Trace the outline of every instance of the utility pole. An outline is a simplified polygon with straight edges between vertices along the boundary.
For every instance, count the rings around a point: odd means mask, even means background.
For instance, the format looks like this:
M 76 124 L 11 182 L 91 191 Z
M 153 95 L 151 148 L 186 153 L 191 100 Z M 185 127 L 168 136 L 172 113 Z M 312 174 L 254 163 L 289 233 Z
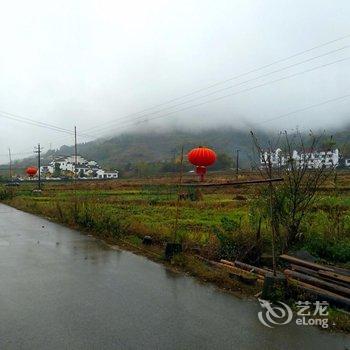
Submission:
M 74 217 L 76 221 L 78 209 L 77 204 L 77 133 L 76 126 L 74 126 Z
M 184 151 L 184 147 L 183 145 L 181 149 L 180 168 L 179 176 L 178 189 L 176 205 L 176 213 L 174 231 L 174 236 L 173 243 L 177 243 L 178 224 L 180 211 L 179 205 L 180 207 L 180 200 L 182 188 L 183 172 L 183 167 Z
M 273 175 L 273 169 L 271 159 L 271 149 L 270 147 L 267 166 L 268 178 L 270 179 L 269 184 L 269 204 L 271 225 L 272 239 L 272 260 L 273 276 L 276 276 L 276 254 L 275 250 L 276 236 L 276 224 L 274 211 L 273 204 L 273 184 L 271 180 Z
M 239 168 L 239 154 L 240 150 L 238 148 L 236 151 L 236 176 L 238 180 Z
M 12 164 L 11 151 L 9 147 L 8 151 L 9 155 L 9 176 L 11 182 L 12 179 Z
M 76 126 L 74 126 L 74 153 L 75 151 L 74 156 L 75 159 L 74 164 L 74 178 L 76 182 L 77 174 L 77 170 L 76 172 L 77 166 L 77 133 Z
M 38 145 L 34 152 L 38 154 L 38 190 L 42 191 L 41 190 L 41 173 L 40 169 L 41 165 L 41 153 L 42 149 L 40 145 L 40 143 L 38 143 Z

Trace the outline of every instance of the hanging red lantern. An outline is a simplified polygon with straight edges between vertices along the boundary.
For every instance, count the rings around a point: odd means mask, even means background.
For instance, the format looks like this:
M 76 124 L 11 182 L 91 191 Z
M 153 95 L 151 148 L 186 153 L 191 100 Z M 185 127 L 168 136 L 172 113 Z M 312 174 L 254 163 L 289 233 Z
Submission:
M 200 147 L 191 150 L 188 154 L 188 159 L 190 163 L 196 166 L 196 173 L 200 176 L 200 180 L 204 182 L 204 174 L 205 176 L 207 170 L 206 167 L 211 165 L 215 163 L 216 159 L 216 153 L 212 150 L 208 148 L 200 146 Z
M 26 171 L 27 175 L 32 178 L 33 177 L 37 174 L 38 170 L 36 167 L 32 166 L 31 166 L 27 168 Z

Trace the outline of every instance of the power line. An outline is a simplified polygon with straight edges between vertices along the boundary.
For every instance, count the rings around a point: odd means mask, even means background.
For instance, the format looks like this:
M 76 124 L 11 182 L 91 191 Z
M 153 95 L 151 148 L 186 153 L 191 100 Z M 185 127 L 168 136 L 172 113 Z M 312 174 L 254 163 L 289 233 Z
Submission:
M 287 57 L 277 60 L 268 64 L 240 74 L 225 80 L 208 86 L 191 92 L 158 105 L 133 114 L 131 115 L 136 115 L 145 111 L 153 109 L 159 106 L 162 106 L 197 93 L 228 82 L 269 67 L 276 64 L 286 61 L 303 54 L 350 37 L 350 34 L 335 39 L 296 53 Z M 0 117 L 31 125 L 69 134 L 74 136 L 74 132 L 71 130 L 47 123 L 34 120 L 30 118 L 6 112 L 0 110 Z M 231 87 L 224 88 L 203 96 L 197 97 L 201 99 L 225 90 L 260 78 L 292 67 L 335 52 L 347 48 L 348 46 L 331 51 L 326 53 L 292 65 L 283 68 L 246 81 Z M 170 106 L 165 109 L 174 108 L 180 105 L 192 102 L 197 99 L 192 99 L 187 101 L 183 102 L 178 105 Z M 79 135 L 91 138 L 96 138 L 96 135 L 91 135 L 83 133 Z M 150 115 L 156 113 L 162 112 L 164 109 L 147 114 Z M 105 124 L 106 125 L 115 123 L 117 121 L 115 120 Z M 148 115 L 146 115 L 134 119 L 136 120 L 140 119 Z M 118 119 L 120 120 L 127 117 L 127 116 Z M 195 106 L 190 106 L 190 108 L 194 108 Z M 179 112 L 177 110 L 171 113 Z M 96 130 L 102 130 L 101 127 Z M 203 103 L 209 103 L 209 101 Z M 91 130 L 91 128 L 86 130 Z
M 12 153 L 11 151 L 11 155 L 13 156 L 20 155 L 32 154 L 34 152 L 24 152 Z M 5 156 L 8 157 L 8 153 L 3 153 L 5 154 L 0 154 L 0 156 L 5 157 Z
M 308 49 L 300 51 L 296 53 L 281 59 L 279 59 L 270 63 L 253 69 L 221 81 L 193 91 L 167 101 L 131 114 L 126 115 L 121 118 L 128 118 L 151 110 L 190 96 L 206 90 L 210 89 L 214 87 L 245 76 L 259 71 L 268 68 L 272 66 L 286 61 L 304 54 L 320 48 L 342 40 L 349 38 L 350 34 L 346 35 L 323 43 L 312 47 Z M 90 128 L 84 131 L 89 131 L 95 129 L 95 126 Z M 114 120 L 106 123 L 106 125 L 114 122 Z
M 350 98 L 350 94 L 347 94 L 342 96 L 331 99 L 314 104 L 301 108 L 292 111 L 284 114 L 279 115 L 279 116 L 264 120 L 265 121 L 258 122 L 255 124 L 262 124 L 266 123 L 280 119 L 305 111 L 322 106 L 328 104 L 332 103 L 349 98 Z
M 315 104 L 311 105 L 283 114 L 276 117 L 265 120 L 256 124 L 259 124 L 266 123 L 280 119 L 282 119 L 288 116 L 305 111 L 311 109 L 324 105 L 335 102 L 341 100 L 346 99 L 350 97 L 350 94 L 349 94 L 331 99 Z
M 255 124 L 262 124 L 270 122 L 275 120 L 282 119 L 291 115 L 315 108 L 328 104 L 333 103 L 337 101 L 344 100 L 348 98 L 350 98 L 350 94 L 346 94 L 341 96 L 323 101 L 319 103 L 314 104 L 304 107 L 279 115 L 279 116 L 264 120 L 265 121 L 258 122 Z M 31 153 L 33 152 L 29 152 L 27 153 Z
M 266 86 L 286 79 L 300 75 L 322 68 L 341 62 L 348 60 L 350 57 L 334 61 L 314 67 L 303 71 L 286 76 L 277 79 L 261 84 L 248 88 L 238 91 L 234 93 L 218 97 L 217 98 L 202 102 L 198 104 L 185 107 L 186 108 L 179 109 L 168 113 L 164 115 L 154 117 L 143 121 L 139 121 L 138 123 L 142 123 L 157 119 L 164 118 L 168 116 L 182 111 L 201 106 L 202 105 L 220 100 L 226 98 L 256 89 L 257 88 Z M 333 100 L 329 100 L 321 103 L 322 104 L 313 105 L 300 110 L 294 111 L 287 114 L 290 115 L 298 112 L 299 111 L 310 109 L 318 106 L 324 104 L 332 102 Z M 347 95 L 334 99 L 334 101 L 347 97 Z M 123 124 L 131 124 L 135 121 L 127 121 Z M 128 125 L 118 129 L 124 129 L 128 127 Z M 277 118 L 281 118 L 285 115 L 277 117 Z
M 250 82 L 255 81 L 260 79 L 274 74 L 291 68 L 311 61 L 337 52 L 341 51 L 350 47 L 350 44 L 341 48 L 336 49 L 314 57 L 287 66 L 264 74 L 244 81 L 237 84 L 216 90 L 205 95 L 200 96 L 189 100 L 184 101 L 175 105 L 169 106 L 165 108 L 133 118 L 133 121 L 135 121 L 151 115 L 165 111 L 191 102 L 211 96 L 220 92 L 228 90 Z M 105 126 L 95 129 L 95 131 L 103 130 L 110 127 Z M 116 124 L 119 120 L 123 120 L 125 118 L 120 118 L 112 122 Z
M 12 120 L 30 125 L 52 130 L 54 131 L 66 133 L 72 135 L 74 135 L 74 131 L 67 129 L 47 123 L 31 119 L 30 118 L 7 112 L 3 111 L 0 110 L 0 118 L 2 118 Z M 95 136 L 84 134 L 89 137 L 93 137 Z
M 154 106 L 126 116 L 118 119 L 125 118 L 139 114 L 170 103 L 196 94 L 228 82 L 237 79 L 291 59 L 320 48 L 345 39 L 349 38 L 350 34 L 349 34 L 330 41 L 317 45 L 306 50 L 301 51 L 289 56 L 240 74 L 197 90 L 191 92 Z M 209 103 L 217 101 L 225 98 L 261 87 L 302 74 L 333 64 L 349 59 L 348 57 L 344 59 L 329 63 L 301 72 L 249 88 L 231 94 L 218 97 L 207 101 L 170 112 L 164 115 L 148 119 L 139 123 L 147 122 L 151 120 L 167 117 L 169 115 L 200 106 Z M 201 99 L 220 92 L 240 85 L 275 73 L 307 62 L 344 49 L 350 46 L 346 46 L 314 57 L 262 75 L 258 77 L 247 80 L 238 84 L 215 91 L 209 94 L 198 97 L 181 103 L 176 105 L 170 106 L 164 109 L 147 114 L 149 115 L 155 114 L 170 108 L 174 108 L 180 105 L 192 102 L 197 99 Z M 38 121 L 25 117 L 0 110 L 0 117 L 24 123 L 31 125 L 69 134 L 70 135 L 74 135 L 73 131 L 58 126 L 43 122 Z M 148 115 L 136 117 L 135 120 L 128 120 L 127 123 L 132 123 Z M 83 133 L 79 135 L 95 139 L 96 136 Z M 106 125 L 115 123 L 116 119 L 105 124 Z M 19 154 L 13 153 L 13 155 L 21 155 Z M 87 131 L 93 129 L 93 128 L 85 130 Z
M 24 117 L 10 113 L 4 111 L 0 111 L 0 117 L 2 118 L 16 121 L 35 126 L 37 126 L 58 131 L 67 133 L 71 133 L 71 131 L 70 130 L 59 127 L 46 123 L 38 121 L 33 120 L 29 118 Z
M 99 137 L 100 136 L 95 135 L 91 135 L 87 136 L 88 135 L 84 134 L 77 133 L 77 136 L 85 138 L 91 138 L 95 139 Z M 65 140 L 69 138 L 69 137 L 70 136 L 65 136 L 57 138 L 56 138 L 50 141 L 50 144 L 54 143 L 61 140 Z M 73 139 L 70 138 L 72 141 L 72 143 L 74 143 Z
M 251 87 L 232 93 L 225 95 L 212 99 L 193 105 L 182 108 L 162 115 L 147 119 L 143 121 L 139 121 L 138 123 L 148 122 L 152 120 L 164 118 L 174 114 L 180 112 L 201 106 L 209 103 L 214 102 L 230 97 L 246 92 L 248 92 L 258 88 L 267 86 L 272 84 L 278 82 L 297 76 L 305 74 L 337 63 L 345 61 L 350 59 L 350 56 L 345 58 L 341 59 L 324 64 L 302 71 L 273 80 Z M 133 123 L 133 121 L 129 121 L 121 124 L 128 124 Z

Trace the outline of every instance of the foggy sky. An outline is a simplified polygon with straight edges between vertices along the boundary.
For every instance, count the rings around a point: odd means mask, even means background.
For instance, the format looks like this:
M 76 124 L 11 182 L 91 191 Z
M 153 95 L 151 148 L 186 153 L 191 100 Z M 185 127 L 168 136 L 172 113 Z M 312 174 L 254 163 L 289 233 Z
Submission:
M 197 128 L 224 125 L 243 127 L 263 126 L 270 129 L 301 128 L 327 128 L 339 126 L 349 120 L 350 98 L 270 122 L 265 121 L 301 108 L 350 93 L 350 60 L 341 62 L 259 88 L 145 123 L 146 117 L 139 119 L 144 122 L 135 126 L 132 122 L 139 114 L 114 124 L 108 124 L 100 130 L 106 123 L 173 99 L 331 40 L 350 34 L 350 2 L 346 0 L 260 0 L 178 0 L 174 1 L 158 0 L 102 0 L 0 1 L 0 110 L 72 130 L 77 124 L 78 134 L 89 128 L 89 137 L 77 137 L 80 142 L 90 140 L 96 136 L 127 131 L 135 128 L 143 130 L 167 127 Z M 292 59 L 189 97 L 191 99 L 259 76 L 298 62 L 338 49 L 344 49 L 312 61 L 236 87 L 179 107 L 184 107 L 248 88 L 324 64 L 350 57 L 350 37 Z M 73 136 L 4 119 L 0 115 L 1 134 L 0 147 L 0 163 L 6 162 L 8 146 L 15 153 L 30 152 L 39 141 L 47 149 L 73 143 Z M 147 117 L 166 115 L 170 109 Z M 13 158 L 22 158 L 29 155 L 18 155 Z M 169 105 L 180 103 L 185 100 L 178 100 Z

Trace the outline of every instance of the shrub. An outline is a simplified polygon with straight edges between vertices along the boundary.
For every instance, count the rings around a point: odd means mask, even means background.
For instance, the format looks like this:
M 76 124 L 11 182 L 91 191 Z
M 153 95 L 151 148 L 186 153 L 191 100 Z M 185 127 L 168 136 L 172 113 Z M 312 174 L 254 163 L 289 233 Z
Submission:
M 4 187 L 1 187 L 0 190 L 0 200 L 2 200 L 11 199 L 13 196 L 13 191 L 10 190 Z
M 223 217 L 221 221 L 221 226 L 213 229 L 219 242 L 219 256 L 224 259 L 235 260 L 237 259 L 252 262 L 256 262 L 260 256 L 260 251 L 253 233 L 248 225 L 243 225 L 243 219 L 241 215 L 234 218 Z
M 342 216 L 337 215 L 333 216 L 331 212 L 326 212 L 321 210 L 308 216 L 308 225 L 304 225 L 303 230 L 304 232 L 303 247 L 313 254 L 320 258 L 336 262 L 346 262 L 350 261 L 350 240 L 349 221 L 350 219 L 348 215 Z

